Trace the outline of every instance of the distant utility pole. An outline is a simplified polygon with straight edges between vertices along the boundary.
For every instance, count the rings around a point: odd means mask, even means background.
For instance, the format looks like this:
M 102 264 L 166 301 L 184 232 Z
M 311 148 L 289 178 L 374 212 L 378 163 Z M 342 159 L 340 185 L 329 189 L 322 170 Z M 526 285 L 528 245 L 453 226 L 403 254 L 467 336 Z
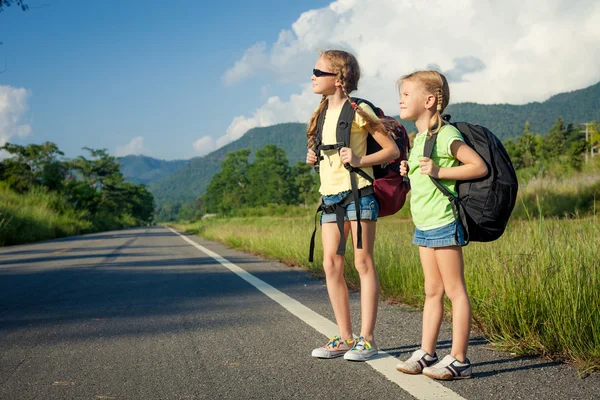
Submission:
M 581 123 L 582 126 L 585 126 L 585 136 L 586 144 L 588 143 L 590 139 L 589 128 L 590 123 L 588 122 L 586 123 Z M 589 143 L 590 145 L 590 158 L 594 157 L 593 156 L 593 148 L 591 145 L 591 143 Z M 585 155 L 585 162 L 588 163 L 588 154 L 586 150 Z

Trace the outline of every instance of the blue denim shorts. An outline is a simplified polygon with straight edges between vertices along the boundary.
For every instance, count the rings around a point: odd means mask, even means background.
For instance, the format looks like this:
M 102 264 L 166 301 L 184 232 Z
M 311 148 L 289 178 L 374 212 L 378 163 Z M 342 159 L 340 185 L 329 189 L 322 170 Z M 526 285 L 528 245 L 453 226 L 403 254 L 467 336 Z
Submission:
M 435 248 L 453 246 L 465 246 L 464 232 L 463 225 L 459 222 L 454 221 L 449 224 L 441 227 L 428 230 L 420 230 L 415 227 L 414 237 L 412 243 L 421 246 L 431 248 Z
M 371 194 L 360 198 L 360 216 L 361 220 L 368 220 L 377 221 L 377 218 L 379 210 L 379 206 L 373 194 Z M 338 203 L 348 195 L 351 191 L 345 191 L 335 195 L 325 196 L 322 197 L 323 203 L 327 205 Z M 356 209 L 354 201 L 346 206 L 345 220 L 356 220 Z M 329 213 L 321 212 L 321 224 L 325 223 L 336 222 L 336 213 Z

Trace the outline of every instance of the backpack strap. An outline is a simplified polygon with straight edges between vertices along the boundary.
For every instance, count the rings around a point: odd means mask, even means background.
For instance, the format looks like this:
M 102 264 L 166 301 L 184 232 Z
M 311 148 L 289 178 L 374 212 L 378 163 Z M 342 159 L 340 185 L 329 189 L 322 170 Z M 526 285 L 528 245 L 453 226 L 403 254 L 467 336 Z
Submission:
M 359 175 L 373 184 L 374 179 L 361 169 L 353 167 L 349 165 L 345 165 L 346 169 Z M 358 105 L 362 103 L 366 104 L 377 114 L 381 110 L 373 105 L 372 103 L 364 99 L 359 98 L 355 97 L 351 97 L 351 101 Z M 350 123 L 348 128 L 347 135 L 348 139 L 346 147 L 349 147 L 350 141 L 351 126 L 354 118 L 355 111 L 349 103 L 348 101 L 347 103 L 352 112 L 352 117 L 351 115 Z
M 346 101 L 343 105 L 338 122 L 336 132 L 336 142 L 344 147 L 350 147 L 350 141 L 352 125 L 356 111 L 352 106 L 351 101 L 355 103 L 355 98 L 350 101 Z M 349 164 L 344 164 L 344 167 L 349 171 L 352 194 L 355 206 L 357 225 L 357 248 L 362 250 L 362 227 L 360 221 L 360 194 L 358 189 L 357 174 L 358 169 L 353 167 Z M 336 254 L 343 255 L 345 246 L 343 224 L 343 218 L 346 212 L 336 209 L 337 223 L 340 233 L 340 242 Z M 342 220 L 340 222 L 340 213 Z
M 350 177 L 352 198 L 348 196 L 335 206 L 332 211 L 336 213 L 336 222 L 339 230 L 340 240 L 336 254 L 341 255 L 345 255 L 345 246 L 344 223 L 345 211 L 348 204 L 353 200 L 355 205 L 357 221 L 357 236 L 356 240 L 358 249 L 362 249 L 362 227 L 360 221 L 360 198 L 373 193 L 372 186 L 368 188 L 358 189 L 357 174 L 372 183 L 374 179 L 361 169 L 353 167 L 347 163 L 343 166 L 349 171 Z M 339 151 L 343 147 L 350 147 L 350 138 L 352 125 L 356 111 L 352 106 L 351 102 L 358 104 L 365 102 L 377 113 L 379 109 L 367 101 L 359 98 L 351 98 L 351 101 L 347 101 L 343 104 L 337 124 L 336 131 L 336 144 L 322 145 L 322 132 L 327 108 L 327 104 L 318 117 L 314 151 L 317 155 L 319 163 L 323 158 L 320 153 L 323 150 L 331 150 L 335 149 Z M 316 214 L 315 216 L 315 228 L 311 237 L 309 256 L 309 262 L 312 262 L 314 254 L 314 244 L 316 232 Z M 321 203 L 316 213 L 327 210 L 326 206 Z
M 343 234 L 343 224 L 346 208 L 353 200 L 352 192 L 343 199 L 340 203 L 327 205 L 322 202 L 317 209 L 315 214 L 314 227 L 310 242 L 308 262 L 313 262 L 316 233 L 317 227 L 317 217 L 319 212 L 323 211 L 327 213 L 336 213 L 336 222 L 339 228 L 339 221 L 342 221 L 342 234 Z M 359 190 L 360 197 L 364 197 L 373 194 L 374 192 L 373 186 L 368 186 Z M 341 247 L 341 255 L 344 255 L 345 246 L 345 242 L 342 237 L 341 244 L 337 247 L 339 252 Z M 341 218 L 338 218 L 338 213 L 341 213 Z
M 423 157 L 431 158 L 436 140 L 437 138 L 437 134 L 435 134 L 427 137 L 426 141 L 425 141 Z M 450 199 L 455 197 L 453 193 L 452 193 L 445 187 L 439 182 L 439 180 L 430 176 L 430 178 L 434 184 L 444 195 Z
M 328 102 L 327 102 L 318 117 L 317 122 L 317 127 L 313 149 L 317 157 L 317 161 L 313 167 L 315 172 L 319 173 L 320 163 L 323 159 L 323 157 L 321 154 L 321 150 L 329 150 L 328 146 L 324 146 L 320 143 L 322 143 L 322 134 L 325 117 L 328 106 Z
M 450 202 L 455 220 L 461 223 L 465 231 L 465 240 L 468 244 L 468 234 L 467 227 L 461 216 L 459 212 L 460 207 L 459 202 L 459 198 L 457 197 L 444 186 L 440 182 L 438 179 L 429 176 L 432 182 L 447 198 Z M 433 151 L 434 146 L 437 138 L 437 133 L 427 137 L 426 141 L 425 141 L 423 157 L 431 158 Z M 448 122 L 450 117 L 451 116 L 447 115 L 448 119 L 444 119 Z

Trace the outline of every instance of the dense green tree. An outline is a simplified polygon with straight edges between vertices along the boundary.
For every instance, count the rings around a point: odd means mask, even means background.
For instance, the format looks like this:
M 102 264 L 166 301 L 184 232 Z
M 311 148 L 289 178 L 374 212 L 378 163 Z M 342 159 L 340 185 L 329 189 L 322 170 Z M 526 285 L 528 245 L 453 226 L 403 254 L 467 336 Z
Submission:
M 547 136 L 544 139 L 542 145 L 542 155 L 546 160 L 555 161 L 559 160 L 559 157 L 564 154 L 567 135 L 567 128 L 562 117 L 559 117 L 555 123 L 550 129 Z
M 68 172 L 68 165 L 60 158 L 65 155 L 54 143 L 48 142 L 41 144 L 31 144 L 24 146 L 8 143 L 1 147 L 0 149 L 5 151 L 11 156 L 0 162 L 0 179 L 6 181 L 11 188 L 19 192 L 23 192 L 34 186 L 43 186 L 51 190 L 57 191 L 61 190 Z
M 221 171 L 214 175 L 212 179 L 208 185 L 205 198 L 207 211 L 217 213 L 226 213 L 236 208 L 240 208 L 247 204 L 249 188 L 248 174 L 250 149 L 242 149 L 227 154 L 221 165 Z
M 522 159 L 521 161 L 522 156 L 520 150 L 517 145 L 516 139 L 508 139 L 503 143 L 506 150 L 510 158 L 514 168 L 518 169 L 522 168 Z
M 312 166 L 302 161 L 298 161 L 296 165 L 292 167 L 291 174 L 294 180 L 295 188 L 297 196 L 297 203 L 307 206 L 316 203 L 320 196 L 318 192 L 318 187 L 319 181 L 318 174 L 314 173 Z
M 294 182 L 291 176 L 291 170 L 284 150 L 274 145 L 270 144 L 261 149 L 257 150 L 254 162 L 249 166 L 248 173 L 249 190 L 246 200 L 246 205 L 254 207 L 259 206 L 264 206 L 268 204 L 291 204 L 295 202 L 295 197 Z
M 154 211 L 154 196 L 142 185 L 125 182 L 116 159 L 108 154 L 105 149 L 99 150 L 84 148 L 91 154 L 91 160 L 81 156 L 71 161 L 62 159 L 64 155 L 53 142 L 42 143 L 23 146 L 8 143 L 1 147 L 9 156 L 0 162 L 0 179 L 10 188 L 19 192 L 24 192 L 36 187 L 61 193 L 65 200 L 49 206 L 60 212 L 67 211 L 64 207 L 81 211 L 91 220 L 96 228 L 118 228 L 123 220 L 130 224 L 132 220 L 141 224 L 152 222 Z
M 588 149 L 588 143 L 585 142 L 585 137 L 581 138 L 581 139 L 571 142 L 568 154 L 568 158 L 569 166 L 578 171 L 582 169 L 584 161 L 584 154 Z
M 596 122 L 597 121 L 593 121 L 589 124 L 588 128 L 589 142 L 592 146 L 600 144 L 600 123 Z
M 517 169 L 522 168 L 527 168 L 535 165 L 538 159 L 542 142 L 542 139 L 540 135 L 536 134 L 531 131 L 529 122 L 526 122 L 522 135 L 514 140 L 514 147 L 506 150 L 514 157 L 513 164 Z
M 205 206 L 205 202 L 204 198 L 201 196 L 194 201 L 193 209 L 194 207 L 194 219 L 200 219 L 206 213 Z

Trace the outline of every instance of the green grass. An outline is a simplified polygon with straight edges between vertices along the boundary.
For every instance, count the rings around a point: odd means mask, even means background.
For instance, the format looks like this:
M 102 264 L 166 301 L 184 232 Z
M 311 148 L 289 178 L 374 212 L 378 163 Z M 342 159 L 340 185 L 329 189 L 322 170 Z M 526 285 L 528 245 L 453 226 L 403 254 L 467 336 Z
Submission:
M 126 214 L 118 216 L 103 214 L 90 215 L 86 212 L 80 211 L 75 211 L 64 197 L 54 192 L 50 192 L 42 188 L 35 188 L 24 194 L 18 194 L 0 184 L 0 246 L 16 245 L 94 232 L 121 229 L 138 225 L 134 218 Z
M 42 190 L 35 189 L 26 194 L 18 194 L 6 188 L 0 187 L 0 246 L 12 245 L 32 242 L 79 234 L 89 232 L 92 228 L 91 222 L 85 220 L 84 214 L 67 209 L 60 213 L 54 210 L 65 208 L 64 200 L 59 195 Z
M 465 276 L 472 302 L 474 325 L 499 347 L 520 354 L 537 354 L 574 362 L 582 369 L 600 369 L 600 226 L 596 217 L 574 220 L 565 219 L 513 220 L 502 238 L 492 243 L 471 243 L 464 249 L 466 270 Z M 270 217 L 226 218 L 210 218 L 205 221 L 191 224 L 175 224 L 177 228 L 247 251 L 290 264 L 302 266 L 322 276 L 322 254 L 319 230 L 314 263 L 307 263 L 309 238 L 313 228 L 313 218 L 304 216 L 294 218 Z M 380 277 L 382 298 L 421 307 L 424 299 L 423 278 L 417 247 L 411 244 L 413 226 L 411 222 L 395 216 L 381 219 L 379 223 L 375 251 L 375 263 Z M 358 276 L 352 265 L 352 250 L 347 252 L 345 274 L 350 285 L 358 289 Z
M 600 171 L 593 174 L 581 174 L 571 175 L 567 178 L 540 177 L 531 179 L 525 187 L 520 188 L 519 197 L 512 218 L 521 218 L 530 219 L 534 217 L 551 217 L 572 218 L 582 216 L 594 216 L 600 211 Z

